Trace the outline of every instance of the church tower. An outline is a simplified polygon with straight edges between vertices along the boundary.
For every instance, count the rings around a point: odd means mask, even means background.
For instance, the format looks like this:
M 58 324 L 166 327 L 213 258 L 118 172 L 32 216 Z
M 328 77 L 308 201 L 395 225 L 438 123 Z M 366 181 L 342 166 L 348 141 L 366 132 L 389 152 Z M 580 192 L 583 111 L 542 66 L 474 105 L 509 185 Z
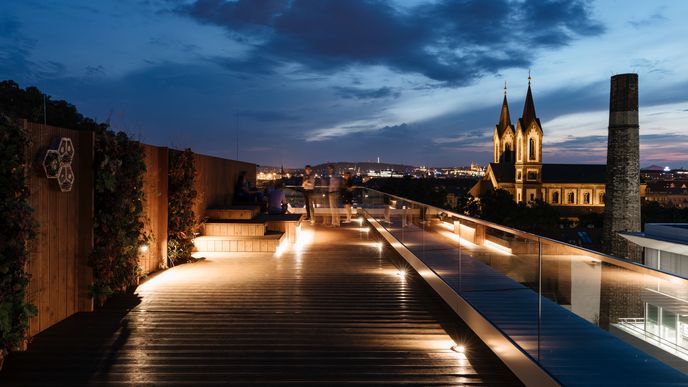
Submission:
M 528 82 L 528 88 L 522 116 L 517 123 L 516 132 L 515 191 L 514 199 L 518 202 L 529 202 L 536 199 L 543 199 L 543 193 L 541 187 L 542 178 L 541 174 L 542 170 L 542 147 L 543 131 L 539 119 L 536 114 L 531 89 L 531 78 L 529 73 Z
M 506 83 L 505 81 L 504 90 L 504 97 L 499 121 L 495 128 L 493 136 L 494 152 L 493 162 L 498 163 L 515 163 L 515 130 L 510 120 L 510 116 L 507 99 L 507 92 Z

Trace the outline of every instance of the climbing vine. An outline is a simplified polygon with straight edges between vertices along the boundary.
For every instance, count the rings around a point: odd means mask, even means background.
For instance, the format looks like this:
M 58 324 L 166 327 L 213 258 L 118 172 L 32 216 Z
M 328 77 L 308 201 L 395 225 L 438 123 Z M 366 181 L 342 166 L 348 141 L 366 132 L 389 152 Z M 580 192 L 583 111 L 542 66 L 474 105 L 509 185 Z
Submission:
M 181 152 L 170 151 L 169 158 L 168 202 L 168 257 L 172 264 L 184 263 L 192 260 L 193 240 L 197 228 L 198 222 L 193 211 L 193 203 L 197 196 L 194 184 L 196 173 L 194 162 L 194 154 L 189 148 Z
M 144 232 L 143 211 L 143 178 L 146 171 L 143 148 L 140 143 L 132 140 L 123 132 L 116 133 L 102 128 L 96 131 L 95 141 L 94 242 L 94 250 L 89 260 L 94 272 L 94 282 L 91 289 L 92 294 L 101 304 L 110 293 L 125 291 L 132 286 L 136 285 L 141 275 L 141 270 L 138 264 L 139 248 L 149 242 L 150 236 Z
M 22 127 L 12 122 L 4 116 L 0 116 L 0 215 L 0 272 L 0 359 L 11 349 L 19 346 L 26 338 L 30 318 L 36 314 L 36 308 L 25 299 L 30 276 L 25 272 L 29 256 L 28 242 L 35 237 L 36 223 L 33 217 L 33 211 L 29 203 L 29 190 L 27 186 L 27 151 L 29 143 L 28 135 Z

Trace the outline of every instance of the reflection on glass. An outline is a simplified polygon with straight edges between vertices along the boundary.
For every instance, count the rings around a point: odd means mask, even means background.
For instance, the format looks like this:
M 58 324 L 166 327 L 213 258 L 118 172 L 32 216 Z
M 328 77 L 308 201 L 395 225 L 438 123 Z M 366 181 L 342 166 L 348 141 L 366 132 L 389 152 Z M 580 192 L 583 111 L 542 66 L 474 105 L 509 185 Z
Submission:
M 381 225 L 475 308 L 495 308 L 494 316 L 509 315 L 502 321 L 492 321 L 508 334 L 513 333 L 512 340 L 535 359 L 542 357 L 545 362 L 551 349 L 547 342 L 541 343 L 541 337 L 549 338 L 567 333 L 556 322 L 556 316 L 574 313 L 582 323 L 605 330 L 637 346 L 639 341 L 644 343 L 643 351 L 659 358 L 668 354 L 684 360 L 688 370 L 688 284 L 683 278 L 664 275 L 648 269 L 628 264 L 601 254 L 486 222 L 369 189 L 357 189 L 354 197 L 361 212 Z M 299 195 L 290 196 L 298 207 Z M 516 327 L 510 332 L 510 324 Z

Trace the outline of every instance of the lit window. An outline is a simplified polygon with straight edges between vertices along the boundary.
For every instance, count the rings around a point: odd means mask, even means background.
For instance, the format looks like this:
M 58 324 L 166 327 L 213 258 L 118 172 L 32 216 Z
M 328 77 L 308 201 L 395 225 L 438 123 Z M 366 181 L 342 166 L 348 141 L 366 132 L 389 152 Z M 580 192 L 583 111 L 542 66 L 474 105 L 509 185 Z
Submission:
M 532 137 L 529 141 L 529 158 L 530 160 L 534 160 L 536 159 L 535 154 L 535 141 Z
M 568 204 L 575 204 L 575 193 L 573 192 L 569 192 L 568 195 Z
M 586 192 L 583 196 L 583 203 L 586 204 L 590 204 L 590 193 Z

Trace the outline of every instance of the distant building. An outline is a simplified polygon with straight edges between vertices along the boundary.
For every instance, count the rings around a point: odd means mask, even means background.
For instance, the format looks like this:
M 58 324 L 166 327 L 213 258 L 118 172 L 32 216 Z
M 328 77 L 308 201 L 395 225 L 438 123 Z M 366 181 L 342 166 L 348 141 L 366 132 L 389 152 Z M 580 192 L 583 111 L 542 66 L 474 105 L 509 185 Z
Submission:
M 644 265 L 667 272 L 685 277 L 688 277 L 688 224 L 684 223 L 646 223 L 644 232 L 630 232 L 620 233 L 621 236 L 639 246 L 644 248 Z
M 542 200 L 554 206 L 586 208 L 599 212 L 604 208 L 606 165 L 578 164 L 542 164 L 542 150 L 543 130 L 539 119 L 536 114 L 529 77 L 529 83 L 523 112 L 515 127 L 511 122 L 505 87 L 504 98 L 499 121 L 494 130 L 493 138 L 494 150 L 493 161 L 489 164 L 484 177 L 469 192 L 476 197 L 490 189 L 502 189 L 510 192 L 516 203 L 533 201 L 537 199 Z
M 681 208 L 688 207 L 688 181 L 684 180 L 682 181 L 656 181 L 648 183 L 645 189 L 645 193 L 644 197 L 646 201 L 655 201 L 665 205 L 673 206 Z
M 637 339 L 636 345 L 660 359 L 670 364 L 684 364 L 688 359 L 688 304 L 685 300 L 685 288 L 680 286 L 663 286 L 654 289 L 650 286 L 644 287 L 639 295 L 644 307 L 644 311 L 619 318 L 611 331 L 625 339 L 629 337 Z M 646 266 L 688 278 L 688 224 L 666 223 L 647 223 L 644 232 L 625 232 L 619 233 L 621 237 L 644 249 L 644 262 Z
M 640 171 L 641 181 L 646 182 L 646 187 L 643 196 L 646 201 L 655 201 L 663 205 L 674 206 L 681 208 L 688 207 L 688 171 L 681 169 L 675 169 L 673 170 L 668 167 L 653 167 L 655 166 Z

